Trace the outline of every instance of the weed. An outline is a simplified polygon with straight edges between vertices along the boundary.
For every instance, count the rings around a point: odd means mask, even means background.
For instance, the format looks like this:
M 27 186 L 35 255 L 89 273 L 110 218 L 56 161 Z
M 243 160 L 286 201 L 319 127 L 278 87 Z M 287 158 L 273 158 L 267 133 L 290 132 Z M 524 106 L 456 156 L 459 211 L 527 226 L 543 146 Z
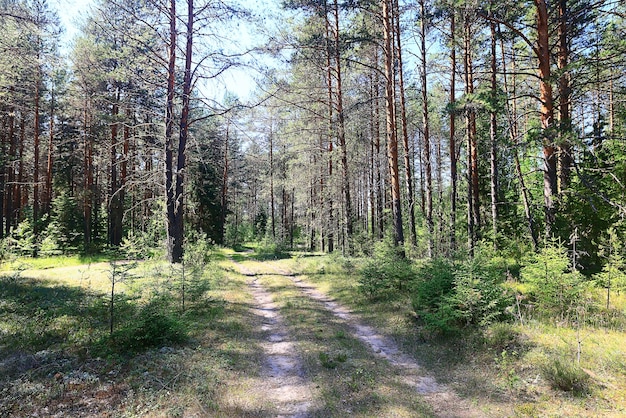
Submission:
M 548 357 L 545 362 L 541 365 L 541 369 L 543 376 L 552 388 L 572 393 L 577 396 L 585 395 L 591 393 L 591 377 L 579 365 L 572 361 L 567 361 L 560 355 L 556 354 Z
M 495 323 L 486 330 L 484 336 L 487 347 L 500 351 L 517 347 L 520 343 L 519 339 L 521 334 L 509 323 Z

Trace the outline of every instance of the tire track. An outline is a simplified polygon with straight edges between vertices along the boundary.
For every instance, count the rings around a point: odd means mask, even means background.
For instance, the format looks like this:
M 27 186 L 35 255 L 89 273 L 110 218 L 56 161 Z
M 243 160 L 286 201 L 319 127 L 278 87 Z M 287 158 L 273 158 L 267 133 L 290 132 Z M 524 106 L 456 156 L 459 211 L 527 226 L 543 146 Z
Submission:
M 314 405 L 313 383 L 306 379 L 303 371 L 302 362 L 296 350 L 296 342 L 290 337 L 288 329 L 270 292 L 265 289 L 259 281 L 257 274 L 233 260 L 234 264 L 242 275 L 249 277 L 248 284 L 251 294 L 254 299 L 253 313 L 261 319 L 261 329 L 266 337 L 260 345 L 265 353 L 265 363 L 262 369 L 262 377 L 265 384 L 261 389 L 268 399 L 276 408 L 276 417 L 304 418 L 309 416 L 309 412 Z
M 352 335 L 362 341 L 377 355 L 385 359 L 400 370 L 398 377 L 406 384 L 415 388 L 416 392 L 424 398 L 438 417 L 449 418 L 462 418 L 479 417 L 484 416 L 470 406 L 468 402 L 462 399 L 447 386 L 437 382 L 435 378 L 424 373 L 417 360 L 401 351 L 396 343 L 389 337 L 384 335 L 371 326 L 367 325 L 355 314 L 345 307 L 300 278 L 295 274 L 272 265 L 273 270 L 279 274 L 290 278 L 296 287 L 306 296 L 320 303 L 335 316 L 341 319 L 351 330 Z

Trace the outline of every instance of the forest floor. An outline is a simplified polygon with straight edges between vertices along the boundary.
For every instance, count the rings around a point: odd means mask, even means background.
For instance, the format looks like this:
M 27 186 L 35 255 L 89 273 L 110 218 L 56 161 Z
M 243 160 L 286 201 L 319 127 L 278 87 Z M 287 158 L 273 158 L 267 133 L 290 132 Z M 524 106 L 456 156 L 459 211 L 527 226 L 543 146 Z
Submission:
M 604 369 L 615 368 L 619 373 L 592 372 L 598 383 L 594 392 L 581 398 L 551 390 L 538 376 L 533 354 L 543 338 L 555 329 L 527 328 L 521 342 L 491 349 L 467 337 L 455 342 L 429 340 L 417 335 L 406 301 L 367 304 L 356 293 L 355 267 L 328 256 L 258 260 L 251 253 L 221 250 L 205 272 L 210 286 L 203 299 L 188 302 L 187 312 L 179 316 L 187 324 L 191 339 L 184 344 L 162 344 L 134 354 L 99 351 L 98 339 L 107 332 L 105 293 L 110 286 L 107 263 L 32 266 L 15 271 L 0 271 L 0 416 L 161 417 L 404 417 L 623 416 L 626 412 L 624 334 L 604 331 L 586 337 L 596 345 Z M 176 271 L 164 263 L 144 262 L 137 266 L 133 280 L 119 284 L 118 290 L 132 300 L 176 289 Z

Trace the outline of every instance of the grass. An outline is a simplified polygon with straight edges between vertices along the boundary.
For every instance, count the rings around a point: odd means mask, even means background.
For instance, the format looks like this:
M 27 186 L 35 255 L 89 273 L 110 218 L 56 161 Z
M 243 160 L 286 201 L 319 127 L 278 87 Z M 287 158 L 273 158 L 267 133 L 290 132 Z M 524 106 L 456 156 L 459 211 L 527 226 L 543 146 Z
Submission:
M 273 294 L 289 327 L 293 339 L 298 341 L 298 347 L 303 359 L 306 373 L 320 389 L 319 410 L 315 411 L 314 416 L 332 417 L 339 416 L 368 417 L 398 417 L 431 416 L 433 411 L 415 394 L 415 389 L 390 372 L 388 363 L 372 353 L 362 342 L 351 336 L 346 324 L 326 310 L 320 303 L 304 297 L 288 277 L 276 274 L 270 263 L 247 263 L 253 270 L 262 272 L 262 282 Z
M 75 258 L 58 258 L 30 263 L 32 267 L 19 273 L 7 272 L 0 280 L 0 416 L 50 415 L 181 416 L 270 416 L 267 400 L 250 395 L 251 388 L 260 384 L 258 374 L 262 351 L 258 345 L 258 336 L 249 310 L 250 298 L 246 291 L 245 278 L 220 267 L 218 263 L 227 264 L 223 255 L 207 269 L 200 280 L 209 283 L 208 289 L 196 303 L 191 302 L 186 313 L 180 313 L 176 302 L 178 287 L 176 272 L 163 262 L 141 262 L 134 271 L 135 278 L 115 290 L 125 302 L 119 302 L 120 327 L 125 317 L 152 300 L 155 294 L 169 294 L 174 302 L 169 312 L 188 329 L 188 342 L 183 344 L 161 344 L 145 351 L 129 352 L 102 351 L 98 343 L 108 333 L 106 290 L 110 287 L 107 262 L 80 265 Z
M 623 416 L 626 412 L 626 334 L 621 330 L 587 326 L 578 330 L 562 324 L 547 324 L 537 321 L 529 321 L 523 327 L 518 324 L 495 324 L 481 332 L 474 332 L 445 338 L 431 334 L 420 328 L 414 317 L 408 296 L 399 294 L 394 298 L 380 302 L 371 301 L 358 292 L 356 272 L 361 259 L 337 260 L 336 256 L 316 257 L 297 257 L 288 262 L 291 269 L 299 272 L 319 289 L 330 294 L 374 325 L 399 341 L 405 351 L 413 353 L 425 369 L 440 381 L 452 387 L 462 396 L 469 399 L 488 416 Z M 556 372 L 570 373 L 570 381 L 584 381 L 580 390 L 574 386 L 569 390 L 555 389 L 545 365 L 558 362 L 562 365 Z M 612 323 L 622 324 L 626 307 L 625 300 L 616 294 L 611 315 L 618 318 Z M 578 340 L 582 340 L 580 366 L 577 365 Z
M 349 307 L 368 322 L 394 337 L 406 352 L 413 354 L 425 370 L 473 403 L 486 416 L 623 416 L 626 412 L 626 337 L 623 331 L 587 325 L 577 330 L 560 323 L 495 324 L 481 333 L 474 332 L 452 338 L 442 338 L 422 330 L 413 315 L 409 298 L 401 295 L 381 302 L 372 302 L 358 291 L 357 269 L 362 260 L 328 256 L 299 256 L 289 259 L 259 261 L 251 259 L 252 253 L 218 249 L 199 281 L 202 294 L 182 314 L 179 303 L 180 271 L 161 261 L 142 262 L 132 271 L 134 278 L 116 288 L 120 318 L 133 318 L 139 308 L 160 295 L 169 295 L 171 314 L 187 328 L 187 343 L 163 344 L 134 353 L 97 350 L 107 331 L 107 291 L 110 287 L 108 259 L 91 259 L 82 265 L 79 258 L 65 257 L 38 260 L 25 270 L 17 268 L 20 264 L 3 265 L 0 282 L 0 416 L 57 415 L 172 416 L 232 416 L 255 417 L 273 416 L 274 409 L 262 393 L 263 335 L 251 308 L 253 301 L 246 282 L 251 278 L 238 274 L 231 258 L 260 273 L 260 281 L 272 292 L 304 362 L 304 372 L 318 387 L 313 416 L 430 416 L 432 411 L 390 369 L 389 364 L 366 349 L 360 341 L 352 337 L 346 324 L 329 313 L 320 303 L 302 296 L 289 275 L 276 273 L 291 270 Z M 626 298 L 615 294 L 609 315 L 615 324 L 622 324 Z M 589 378 L 583 391 L 566 384 L 556 390 L 551 383 L 564 377 L 564 382 Z M 546 366 L 559 363 L 558 369 L 550 371 Z M 576 361 L 580 341 L 580 367 Z M 566 375 L 574 365 L 574 375 Z

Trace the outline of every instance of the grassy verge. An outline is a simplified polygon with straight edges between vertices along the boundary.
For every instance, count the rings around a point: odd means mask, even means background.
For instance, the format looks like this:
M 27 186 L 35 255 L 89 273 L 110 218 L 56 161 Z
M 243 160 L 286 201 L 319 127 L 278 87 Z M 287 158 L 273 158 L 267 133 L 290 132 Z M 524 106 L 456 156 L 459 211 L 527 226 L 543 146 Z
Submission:
M 303 296 L 288 277 L 277 275 L 271 263 L 249 262 L 245 264 L 253 270 L 260 272 L 261 282 L 273 295 L 289 328 L 292 338 L 298 342 L 298 348 L 302 356 L 306 375 L 313 380 L 321 395 L 318 404 L 323 405 L 318 409 L 310 412 L 312 416 L 329 417 L 349 416 L 354 417 L 401 417 L 432 416 L 432 411 L 415 393 L 415 388 L 402 381 L 401 377 L 390 371 L 389 363 L 376 356 L 367 349 L 362 342 L 350 335 L 349 327 L 341 320 L 337 318 L 319 303 Z
M 623 416 L 626 412 L 626 336 L 624 332 L 588 327 L 577 330 L 557 324 L 551 325 L 533 321 L 522 326 L 518 324 L 496 324 L 482 331 L 445 338 L 435 336 L 422 329 L 414 317 L 408 296 L 398 295 L 384 301 L 372 302 L 358 291 L 357 277 L 360 260 L 339 258 L 334 256 L 298 257 L 286 262 L 291 270 L 304 274 L 308 281 L 350 307 L 369 322 L 394 337 L 406 351 L 412 353 L 425 368 L 440 381 L 449 385 L 462 396 L 470 399 L 489 416 Z M 576 383 L 581 373 L 588 377 L 581 391 L 576 386 L 556 388 L 553 380 L 558 379 Z M 577 363 L 578 341 L 581 345 L 580 368 Z M 560 370 L 548 370 L 555 365 Z
M 55 260 L 39 261 L 36 268 L 0 275 L 0 416 L 60 415 L 69 416 L 270 416 L 266 400 L 251 395 L 251 388 L 263 383 L 258 378 L 261 355 L 255 321 L 251 316 L 245 278 L 233 273 L 222 254 L 204 270 L 201 276 L 194 279 L 202 293 L 188 300 L 185 312 L 181 311 L 179 271 L 162 262 L 143 262 L 132 270 L 133 278 L 116 287 L 116 332 L 130 325 L 128 336 L 135 339 L 138 315 L 145 311 L 149 320 L 154 318 L 148 307 L 160 303 L 157 313 L 179 324 L 185 331 L 185 338 L 180 342 L 156 340 L 156 344 L 138 349 L 122 349 L 108 335 L 108 308 L 110 283 L 107 262 L 87 264 Z M 160 327 L 155 335 L 162 335 Z

